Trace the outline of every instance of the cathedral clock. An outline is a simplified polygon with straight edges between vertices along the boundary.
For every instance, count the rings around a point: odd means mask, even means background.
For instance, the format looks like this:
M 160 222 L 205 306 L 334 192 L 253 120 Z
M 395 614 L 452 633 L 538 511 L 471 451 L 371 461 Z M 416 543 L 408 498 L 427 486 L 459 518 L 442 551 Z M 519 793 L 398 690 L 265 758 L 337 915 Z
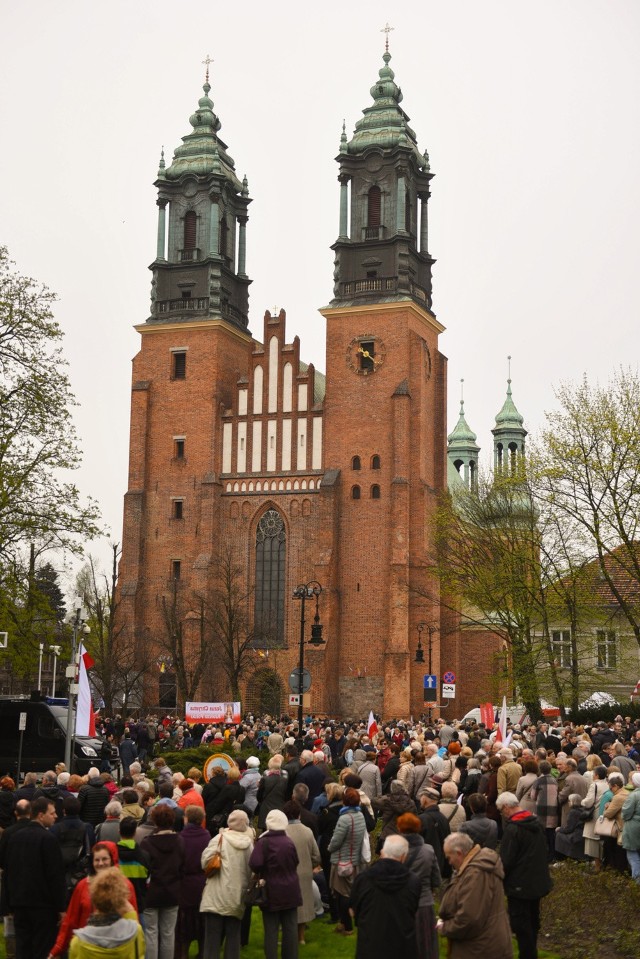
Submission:
M 369 375 L 375 372 L 383 363 L 387 352 L 381 339 L 371 334 L 364 334 L 353 339 L 347 349 L 346 358 L 347 366 L 354 372 L 360 375 Z

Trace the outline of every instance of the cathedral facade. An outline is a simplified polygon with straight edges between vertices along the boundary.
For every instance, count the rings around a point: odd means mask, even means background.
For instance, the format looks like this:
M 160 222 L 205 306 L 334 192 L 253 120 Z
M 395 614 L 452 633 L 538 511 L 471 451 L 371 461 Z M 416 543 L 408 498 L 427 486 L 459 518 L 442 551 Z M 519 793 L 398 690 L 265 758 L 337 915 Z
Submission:
M 138 326 L 142 345 L 133 363 L 129 475 L 119 580 L 121 628 L 153 657 L 144 690 L 145 705 L 171 707 L 170 681 L 177 669 L 163 642 L 170 607 L 183 647 L 197 656 L 201 598 L 216 593 L 221 562 L 233 558 L 235 596 L 244 596 L 241 633 L 249 646 L 239 682 L 243 708 L 287 711 L 290 675 L 300 657 L 301 602 L 293 596 L 299 584 L 320 584 L 317 612 L 323 627 L 323 646 L 308 645 L 316 601 L 307 601 L 304 656 L 312 681 L 304 707 L 319 715 L 360 717 L 372 710 L 388 718 L 425 713 L 424 676 L 453 672 L 458 679 L 456 698 L 442 704 L 458 717 L 490 692 L 481 685 L 492 669 L 485 649 L 462 650 L 458 616 L 443 603 L 433 565 L 431 517 L 447 481 L 447 468 L 467 477 L 476 464 L 475 436 L 456 434 L 447 457 L 446 413 L 447 365 L 437 343 L 444 328 L 433 312 L 428 210 L 432 172 L 404 111 L 387 50 L 368 105 L 350 140 L 343 130 L 338 157 L 340 227 L 334 250 L 333 299 L 321 312 L 326 320 L 326 375 L 301 355 L 299 338 L 287 330 L 285 313 L 266 313 L 258 336 L 250 333 L 246 263 L 249 192 L 221 138 L 207 78 L 188 133 L 167 166 L 162 158 L 157 180 L 158 230 L 150 316 Z M 195 699 L 220 701 L 233 698 L 224 670 L 214 659 L 201 676 Z M 425 656 L 416 656 L 419 640 Z

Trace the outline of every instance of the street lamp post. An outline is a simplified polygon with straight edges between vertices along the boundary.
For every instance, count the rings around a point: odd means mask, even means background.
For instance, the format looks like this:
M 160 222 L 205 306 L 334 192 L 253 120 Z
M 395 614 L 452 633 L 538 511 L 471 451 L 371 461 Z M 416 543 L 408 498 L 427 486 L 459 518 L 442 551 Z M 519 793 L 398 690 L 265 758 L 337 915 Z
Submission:
M 41 691 L 42 667 L 43 659 L 44 643 L 39 643 L 39 656 L 38 679 L 37 688 L 39 694 Z
M 306 600 L 315 597 L 316 601 L 316 609 L 309 644 L 317 648 L 325 643 L 322 635 L 323 627 L 320 622 L 319 611 L 319 598 L 323 588 L 316 580 L 311 582 L 297 586 L 293 593 L 293 598 L 301 600 L 299 654 L 298 687 L 299 700 L 298 709 L 298 722 L 299 732 L 301 736 L 303 725 L 303 680 L 305 636 L 305 606 Z
M 418 642 L 415 659 L 416 664 L 424 664 L 424 651 L 422 645 L 422 633 L 426 628 L 428 635 L 428 666 L 429 676 L 432 676 L 432 638 L 434 633 L 439 631 L 439 627 L 433 624 L 419 622 L 416 627 L 418 634 Z M 431 712 L 432 706 L 430 702 L 427 705 L 429 716 L 429 722 L 431 719 Z
M 51 645 L 49 648 L 53 654 L 54 658 L 53 668 L 51 697 L 55 698 L 56 677 L 56 673 L 57 659 L 59 657 L 61 650 L 61 646 L 57 645 Z

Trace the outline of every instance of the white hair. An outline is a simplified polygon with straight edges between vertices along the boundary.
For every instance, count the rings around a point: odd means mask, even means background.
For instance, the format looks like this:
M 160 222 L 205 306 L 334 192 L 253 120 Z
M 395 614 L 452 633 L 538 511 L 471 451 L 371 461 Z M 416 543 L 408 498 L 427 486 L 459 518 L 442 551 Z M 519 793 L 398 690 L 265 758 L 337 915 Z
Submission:
M 381 852 L 381 857 L 401 861 L 408 853 L 409 845 L 407 841 L 403 836 L 393 834 L 386 837 Z

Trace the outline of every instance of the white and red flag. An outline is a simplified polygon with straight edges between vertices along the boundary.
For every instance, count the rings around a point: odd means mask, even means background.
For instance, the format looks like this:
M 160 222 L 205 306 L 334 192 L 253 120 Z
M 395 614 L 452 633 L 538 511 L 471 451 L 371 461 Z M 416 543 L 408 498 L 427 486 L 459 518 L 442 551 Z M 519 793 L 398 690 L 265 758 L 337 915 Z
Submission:
M 79 659 L 79 689 L 76 708 L 76 736 L 95 737 L 95 717 L 93 709 L 89 680 L 87 671 L 96 663 L 81 644 Z
M 507 713 L 506 696 L 504 696 L 495 739 L 496 742 L 502 742 L 503 746 L 508 746 L 512 736 L 511 732 L 507 733 Z
M 368 728 L 367 732 L 370 739 L 378 733 L 378 726 L 374 717 L 372 710 L 371 710 L 369 715 L 368 722 Z

